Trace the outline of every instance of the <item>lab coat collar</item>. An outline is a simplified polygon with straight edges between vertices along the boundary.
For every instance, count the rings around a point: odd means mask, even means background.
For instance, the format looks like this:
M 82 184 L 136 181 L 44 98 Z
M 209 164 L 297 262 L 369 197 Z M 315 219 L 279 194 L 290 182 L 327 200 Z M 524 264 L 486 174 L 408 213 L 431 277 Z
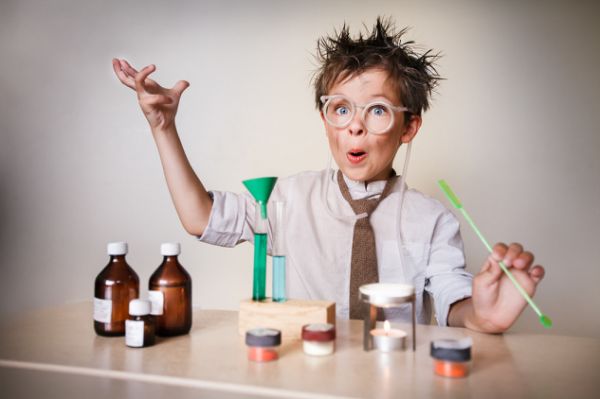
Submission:
M 370 182 L 366 184 L 364 181 L 358 181 L 350 179 L 344 174 L 342 173 L 343 178 L 347 185 L 351 196 L 353 200 L 363 199 L 367 199 L 376 198 L 381 195 L 385 187 L 387 180 L 379 180 Z

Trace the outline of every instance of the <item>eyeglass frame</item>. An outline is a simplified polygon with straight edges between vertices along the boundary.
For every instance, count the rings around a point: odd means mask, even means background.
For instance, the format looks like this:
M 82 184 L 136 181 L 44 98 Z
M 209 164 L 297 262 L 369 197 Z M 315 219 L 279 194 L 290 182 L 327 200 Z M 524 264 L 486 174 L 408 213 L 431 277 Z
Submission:
M 384 101 L 378 100 L 362 105 L 358 105 L 345 95 L 337 94 L 332 95 L 322 95 L 320 99 L 322 106 L 321 110 L 327 123 L 338 128 L 343 128 L 349 125 L 352 121 L 355 115 L 355 108 L 362 108 L 361 119 L 367 132 L 372 134 L 379 135 L 386 134 L 394 124 L 395 120 L 395 112 L 411 112 L 408 108 L 400 106 L 395 106 Z M 367 109 L 374 105 L 381 105 L 388 107 L 392 110 L 390 123 L 388 127 L 380 132 L 375 132 L 367 130 L 366 118 L 365 120 Z M 348 121 L 340 125 L 337 125 L 330 122 L 326 115 L 325 106 L 334 98 L 340 98 L 347 99 L 349 103 L 353 108 L 353 112 L 352 117 L 349 118 Z

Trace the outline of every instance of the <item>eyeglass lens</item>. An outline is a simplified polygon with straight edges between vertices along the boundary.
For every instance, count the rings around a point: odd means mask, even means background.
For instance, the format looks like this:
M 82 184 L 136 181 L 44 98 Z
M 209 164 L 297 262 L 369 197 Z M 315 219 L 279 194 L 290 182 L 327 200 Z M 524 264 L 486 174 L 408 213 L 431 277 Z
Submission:
M 355 107 L 348 99 L 341 97 L 335 97 L 328 100 L 325 105 L 324 114 L 327 122 L 337 127 L 342 127 L 348 124 L 352 119 L 356 111 Z M 392 124 L 393 112 L 385 103 L 376 103 L 369 106 L 363 114 L 365 126 L 369 132 L 378 133 L 386 131 Z

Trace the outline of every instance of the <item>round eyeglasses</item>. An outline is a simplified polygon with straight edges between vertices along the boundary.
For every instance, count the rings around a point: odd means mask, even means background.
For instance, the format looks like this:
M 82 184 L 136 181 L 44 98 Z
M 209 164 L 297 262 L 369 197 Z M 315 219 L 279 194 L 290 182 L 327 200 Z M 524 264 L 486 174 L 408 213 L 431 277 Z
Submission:
M 332 95 L 328 96 L 324 95 L 319 98 L 323 104 L 322 111 L 326 121 L 331 125 L 335 127 L 342 128 L 348 126 L 354 117 L 357 108 L 363 108 L 361 116 L 367 132 L 374 134 L 384 134 L 391 128 L 394 122 L 394 116 L 395 112 L 402 112 L 409 111 L 407 107 L 394 106 L 383 101 L 375 101 L 365 105 L 358 105 L 343 95 Z

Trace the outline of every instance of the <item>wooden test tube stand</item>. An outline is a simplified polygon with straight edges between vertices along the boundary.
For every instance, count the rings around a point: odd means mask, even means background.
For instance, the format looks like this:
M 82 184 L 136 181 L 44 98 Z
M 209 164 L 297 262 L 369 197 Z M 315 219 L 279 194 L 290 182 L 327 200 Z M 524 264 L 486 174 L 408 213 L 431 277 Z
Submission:
M 260 327 L 267 328 L 274 328 L 281 331 L 283 340 L 297 340 L 301 339 L 301 330 L 303 325 L 314 323 L 326 323 L 335 324 L 335 302 L 325 301 L 289 299 L 283 302 L 273 302 L 269 297 L 265 300 L 261 301 L 254 301 L 250 299 L 244 300 L 240 303 L 239 320 L 238 326 L 240 335 L 245 335 L 247 330 Z

